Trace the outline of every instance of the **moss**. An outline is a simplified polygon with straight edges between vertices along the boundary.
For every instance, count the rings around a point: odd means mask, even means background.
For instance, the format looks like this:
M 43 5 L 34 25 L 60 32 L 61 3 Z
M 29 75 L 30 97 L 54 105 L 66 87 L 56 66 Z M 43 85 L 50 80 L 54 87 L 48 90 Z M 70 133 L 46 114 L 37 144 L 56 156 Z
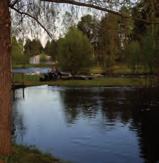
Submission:
M 27 147 L 20 145 L 14 145 L 13 147 L 13 151 L 11 156 L 6 158 L 5 159 L 5 163 L 64 163 L 64 161 L 62 161 L 48 154 L 45 154 L 36 149 L 32 147 Z

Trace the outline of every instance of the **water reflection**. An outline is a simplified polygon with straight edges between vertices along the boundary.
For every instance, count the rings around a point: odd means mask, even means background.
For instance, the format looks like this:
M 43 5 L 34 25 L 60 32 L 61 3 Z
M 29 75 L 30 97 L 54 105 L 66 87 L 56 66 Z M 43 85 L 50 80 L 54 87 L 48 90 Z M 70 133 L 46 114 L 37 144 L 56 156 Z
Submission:
M 17 99 L 13 104 L 13 112 L 14 130 L 13 138 L 18 143 L 34 145 L 45 151 L 52 153 L 64 159 L 76 162 L 110 162 L 134 162 L 155 162 L 159 161 L 159 135 L 158 131 L 159 127 L 159 92 L 157 88 L 140 88 L 136 89 L 124 88 L 72 88 L 50 87 L 34 87 L 30 88 L 27 88 L 25 93 L 26 95 L 25 99 Z M 20 94 L 18 89 L 17 96 Z
M 24 120 L 24 116 L 20 111 L 19 113 L 18 108 L 23 108 L 22 104 L 23 106 L 23 103 L 21 101 L 25 99 L 21 98 L 20 97 L 20 89 L 18 90 L 16 90 L 16 95 L 19 95 L 12 99 L 14 100 L 12 107 L 13 108 L 12 111 L 12 121 L 15 123 L 12 123 L 12 136 L 13 134 L 12 138 L 14 142 L 17 138 L 22 141 L 21 142 L 23 141 L 23 136 L 25 135 L 25 131 L 26 127 L 25 127 L 23 122 Z
M 141 154 L 141 158 L 142 156 L 144 158 L 146 162 L 150 162 L 154 163 L 159 161 L 159 149 L 158 151 L 159 145 L 159 131 L 158 133 L 159 125 L 159 92 L 158 88 L 148 88 L 146 89 L 142 89 L 137 91 L 136 98 L 136 102 L 135 100 L 133 108 L 137 108 L 134 113 L 133 116 L 134 124 L 133 124 L 136 129 L 137 129 L 137 133 L 139 138 L 139 142 Z
M 130 94 L 133 90 L 125 88 L 120 89 L 120 88 L 113 89 L 95 88 L 89 89 L 91 88 L 85 89 L 87 88 L 80 90 L 82 89 L 67 89 L 63 92 L 61 92 L 61 96 L 64 104 L 64 112 L 68 123 L 74 123 L 75 120 L 82 117 L 89 118 L 94 118 L 98 115 L 101 114 L 101 118 L 103 119 L 102 123 L 105 124 L 105 120 L 106 121 L 113 124 L 111 125 L 115 125 L 115 121 L 119 121 L 122 123 L 127 123 L 132 119 L 131 115 L 132 111 L 129 107 L 130 104 L 131 106 L 131 102 L 130 100 L 129 102 L 127 90 Z
M 64 109 L 65 116 L 68 123 L 74 123 L 74 121 L 81 117 L 90 118 L 94 118 L 96 115 L 99 108 L 97 107 L 99 102 L 99 98 L 97 94 L 97 92 L 92 91 L 88 89 L 82 89 L 75 88 L 77 89 L 66 89 L 65 91 L 61 92 L 60 93 L 63 101 Z

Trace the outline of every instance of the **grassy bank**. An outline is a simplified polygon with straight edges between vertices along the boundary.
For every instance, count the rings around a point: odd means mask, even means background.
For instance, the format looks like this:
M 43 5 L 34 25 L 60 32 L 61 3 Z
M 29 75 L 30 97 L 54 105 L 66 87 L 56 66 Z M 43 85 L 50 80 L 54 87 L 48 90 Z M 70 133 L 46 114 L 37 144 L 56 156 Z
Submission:
M 88 87 L 95 86 L 99 87 L 100 86 L 135 86 L 143 86 L 147 85 L 151 83 L 155 84 L 156 83 L 156 79 L 155 78 L 151 79 L 151 81 L 148 79 L 136 77 L 110 77 L 100 78 L 96 78 L 92 80 L 60 80 L 44 82 L 39 81 L 39 76 L 37 75 L 28 75 L 20 76 L 22 75 L 17 75 L 15 76 L 14 77 L 14 81 L 17 85 L 18 84 L 24 83 L 24 85 L 29 86 L 43 85 L 58 86 L 83 86 Z
M 5 163 L 63 163 L 65 162 L 60 160 L 56 158 L 55 158 L 50 155 L 42 153 L 39 150 L 32 148 L 19 145 L 14 145 L 13 148 L 13 152 L 11 156 L 10 157 L 2 158 L 1 159 L 1 160 L 5 160 Z

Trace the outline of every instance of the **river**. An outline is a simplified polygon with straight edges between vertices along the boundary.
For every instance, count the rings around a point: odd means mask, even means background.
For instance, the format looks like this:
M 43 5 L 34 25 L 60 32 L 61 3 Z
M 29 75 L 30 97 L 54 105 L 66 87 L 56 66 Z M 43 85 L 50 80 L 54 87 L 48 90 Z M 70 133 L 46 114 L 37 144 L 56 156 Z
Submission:
M 22 98 L 22 89 L 17 89 L 15 93 L 16 97 L 13 103 L 13 127 L 12 131 L 13 135 L 13 141 L 19 144 L 32 145 L 40 149 L 64 160 L 68 160 L 77 163 L 138 163 L 149 162 L 154 163 L 159 161 L 159 110 L 159 92 L 157 88 L 122 88 L 118 87 L 110 88 L 74 88 L 60 87 L 41 86 L 37 87 L 29 87 L 25 89 L 25 99 Z

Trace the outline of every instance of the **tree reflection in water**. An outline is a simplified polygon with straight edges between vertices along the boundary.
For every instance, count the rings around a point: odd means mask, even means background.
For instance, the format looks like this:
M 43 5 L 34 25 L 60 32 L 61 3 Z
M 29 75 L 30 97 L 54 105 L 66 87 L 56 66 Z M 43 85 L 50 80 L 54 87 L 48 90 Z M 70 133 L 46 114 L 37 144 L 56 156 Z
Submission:
M 59 91 L 60 103 L 62 103 L 64 116 L 67 124 L 76 124 L 76 120 L 77 121 L 82 118 L 88 120 L 97 119 L 99 127 L 103 129 L 109 128 L 110 130 L 114 129 L 115 125 L 119 123 L 123 125 L 128 125 L 131 131 L 135 132 L 137 134 L 139 143 L 140 151 L 140 156 L 147 162 L 155 162 L 159 161 L 159 135 L 158 131 L 159 127 L 159 93 L 158 88 L 138 88 L 134 89 L 128 88 L 65 88 Z M 14 134 L 15 138 L 17 132 L 22 138 L 24 134 L 25 136 L 26 128 L 23 122 L 23 115 L 16 112 L 17 105 L 21 105 L 20 100 L 14 102 L 13 108 Z M 51 90 L 53 94 L 55 90 Z
M 139 143 L 141 151 L 141 157 L 143 157 L 144 158 L 146 162 L 150 162 L 154 163 L 158 161 L 159 161 L 159 131 L 158 133 L 159 127 L 159 89 L 157 88 L 149 88 L 145 89 L 140 89 L 136 91 L 136 96 L 132 96 L 135 97 L 132 107 L 135 108 L 133 114 L 133 122 L 132 126 L 137 129 L 137 133 L 139 138 Z
M 24 117 L 23 117 L 24 115 L 19 112 L 18 111 L 17 109 L 18 107 L 23 108 L 22 105 L 21 101 L 24 100 L 22 96 L 15 96 L 17 97 L 13 97 L 12 114 L 12 128 L 11 126 L 12 132 L 12 139 L 14 143 L 17 138 L 18 136 L 18 138 L 22 143 L 23 139 L 23 135 L 24 136 L 26 131 L 26 127 L 24 125 Z M 19 95 L 21 94 L 20 89 L 18 90 L 16 90 L 15 95 Z
M 82 116 L 89 118 L 95 118 L 99 112 L 101 113 L 103 118 L 106 122 L 102 121 L 102 126 L 106 125 L 111 123 L 112 126 L 116 124 L 116 121 L 119 121 L 125 125 L 131 122 L 130 129 L 135 130 L 139 138 L 139 144 L 141 149 L 141 155 L 146 161 L 151 162 L 155 162 L 159 161 L 159 131 L 158 133 L 159 127 L 159 90 L 156 88 L 144 88 L 132 89 L 122 89 L 118 88 L 114 89 L 102 89 L 95 88 L 93 89 L 67 89 L 63 92 L 61 94 L 63 100 L 65 116 L 67 120 L 67 123 L 75 123 L 74 121 L 78 120 Z

